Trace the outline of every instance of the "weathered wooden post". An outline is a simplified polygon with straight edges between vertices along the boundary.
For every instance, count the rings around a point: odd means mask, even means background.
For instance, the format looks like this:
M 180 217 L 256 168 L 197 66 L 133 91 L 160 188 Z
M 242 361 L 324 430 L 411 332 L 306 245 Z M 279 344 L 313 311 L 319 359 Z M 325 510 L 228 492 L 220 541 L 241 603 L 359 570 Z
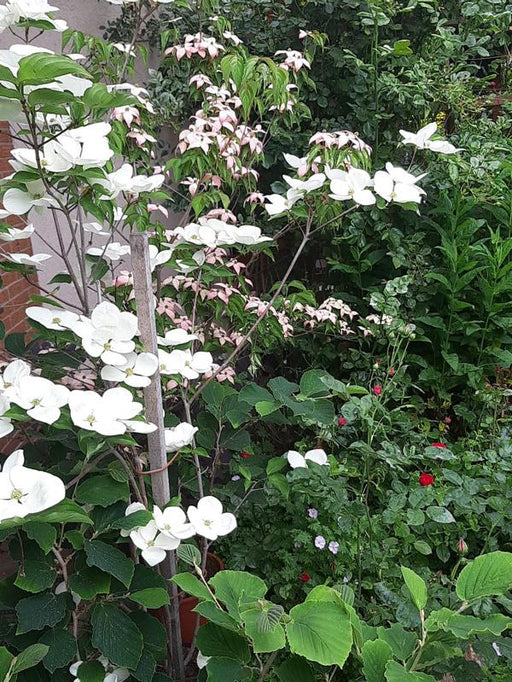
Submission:
M 158 349 L 154 302 L 149 252 L 148 235 L 144 232 L 135 232 L 130 235 L 131 253 L 134 289 L 141 340 L 147 351 L 158 355 Z M 144 391 L 146 414 L 147 419 L 157 426 L 157 430 L 148 435 L 148 450 L 151 470 L 161 470 L 151 474 L 152 493 L 155 502 L 161 509 L 170 501 L 169 473 L 166 467 L 167 461 L 164 432 L 164 416 L 160 372 L 158 368 L 150 385 Z M 171 598 L 169 632 L 172 648 L 172 658 L 173 680 L 177 682 L 185 682 L 185 673 L 180 626 L 178 588 L 174 583 L 168 583 Z M 176 574 L 176 552 L 172 551 L 167 554 L 162 566 L 164 577 L 169 578 Z

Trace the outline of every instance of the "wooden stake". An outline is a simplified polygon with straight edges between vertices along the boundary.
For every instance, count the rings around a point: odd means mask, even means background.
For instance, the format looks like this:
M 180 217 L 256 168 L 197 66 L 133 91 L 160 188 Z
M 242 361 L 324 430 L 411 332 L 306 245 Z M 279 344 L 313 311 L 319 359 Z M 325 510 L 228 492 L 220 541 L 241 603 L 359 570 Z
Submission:
M 133 232 L 130 236 L 131 255 L 135 297 L 141 340 L 147 351 L 158 355 L 158 347 L 149 251 L 148 235 L 144 232 Z M 164 414 L 161 385 L 160 373 L 158 368 L 150 385 L 144 391 L 146 414 L 147 420 L 157 425 L 157 430 L 148 435 L 148 450 L 151 469 L 157 470 L 151 476 L 152 490 L 155 503 L 162 509 L 170 501 L 170 489 L 164 431 Z M 185 682 L 185 674 L 180 625 L 178 589 L 174 583 L 168 583 L 171 598 L 169 631 L 168 633 L 172 646 L 172 669 L 174 682 Z M 165 561 L 161 564 L 163 576 L 170 578 L 177 573 L 176 551 L 168 552 Z

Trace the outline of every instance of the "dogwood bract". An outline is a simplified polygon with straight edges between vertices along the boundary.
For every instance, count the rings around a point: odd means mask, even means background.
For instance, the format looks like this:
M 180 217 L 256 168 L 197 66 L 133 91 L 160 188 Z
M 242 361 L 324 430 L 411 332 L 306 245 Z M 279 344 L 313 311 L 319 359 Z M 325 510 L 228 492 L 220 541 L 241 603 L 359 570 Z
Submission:
M 31 375 L 21 378 L 18 384 L 16 393 L 12 395 L 12 401 L 19 405 L 22 409 L 27 410 L 27 415 L 38 421 L 49 424 L 52 424 L 59 419 L 61 413 L 60 408 L 67 405 L 70 392 L 65 386 L 56 384 L 45 378 Z
M 151 378 L 158 368 L 158 360 L 156 356 L 151 353 L 130 353 L 125 356 L 125 363 L 116 366 L 108 365 L 102 368 L 101 374 L 101 378 L 107 381 L 122 382 L 134 388 L 141 388 L 149 386 L 151 382 Z
M 27 316 L 31 319 L 35 321 L 49 329 L 60 331 L 71 328 L 74 323 L 78 321 L 79 316 L 73 312 L 57 308 L 51 308 L 41 307 L 30 307 L 25 310 Z
M 65 498 L 65 486 L 61 479 L 47 472 L 37 471 L 24 466 L 24 454 L 22 450 L 17 450 L 7 458 L 0 473 L 0 522 L 7 519 L 17 517 L 23 518 L 29 514 L 38 513 L 54 506 Z
M 142 433 L 146 433 L 155 429 L 154 425 L 133 420 L 143 411 L 143 404 L 133 401 L 133 396 L 127 389 L 120 387 L 109 389 L 102 395 L 92 391 L 71 391 L 69 398 L 69 406 L 72 420 L 75 425 L 83 429 L 93 431 L 106 436 L 122 435 L 128 430 Z
M 198 501 L 197 506 L 189 506 L 187 512 L 189 520 L 197 534 L 211 540 L 215 540 L 220 536 L 224 536 L 232 532 L 236 528 L 237 524 L 235 516 L 231 513 L 223 511 L 222 503 L 216 498 L 212 496 L 207 496 L 202 498 Z
M 160 563 L 164 560 L 167 551 L 176 549 L 180 545 L 180 540 L 173 536 L 166 535 L 160 532 L 154 520 L 150 521 L 146 526 L 138 528 L 130 532 L 130 538 L 136 547 L 141 549 L 141 554 L 143 558 L 150 567 Z
M 297 451 L 291 450 L 286 453 L 286 455 L 288 462 L 292 468 L 308 468 L 308 460 L 319 465 L 328 465 L 328 461 L 327 456 L 324 450 L 319 448 L 307 451 L 304 456 Z
M 186 422 L 184 422 L 172 428 L 165 429 L 165 443 L 167 452 L 174 452 L 186 446 L 190 445 L 193 441 L 194 435 L 199 429 Z
M 195 530 L 191 523 L 187 523 L 187 518 L 185 513 L 180 507 L 174 506 L 167 507 L 161 511 L 159 507 L 154 506 L 153 510 L 154 520 L 159 531 L 169 537 L 181 540 L 190 538 L 195 535 Z
M 403 139 L 403 144 L 411 144 L 415 146 L 419 149 L 426 149 L 444 154 L 454 154 L 461 150 L 445 140 L 438 139 L 434 140 L 431 139 L 433 135 L 437 132 L 437 123 L 433 122 L 424 126 L 416 133 L 403 130 L 399 131 Z

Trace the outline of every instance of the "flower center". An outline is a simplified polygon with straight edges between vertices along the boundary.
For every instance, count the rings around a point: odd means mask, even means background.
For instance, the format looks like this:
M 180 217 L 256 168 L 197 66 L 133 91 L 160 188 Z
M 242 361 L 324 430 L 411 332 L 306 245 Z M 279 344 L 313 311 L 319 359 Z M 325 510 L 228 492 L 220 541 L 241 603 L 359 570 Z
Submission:
M 13 489 L 13 490 L 11 494 L 11 499 L 18 501 L 20 501 L 24 496 L 23 492 L 21 490 L 17 489 Z
M 32 401 L 31 403 L 33 407 L 36 407 L 40 405 L 42 401 L 41 399 L 37 399 L 37 398 L 33 400 Z
M 61 323 L 61 319 L 57 317 L 55 317 L 52 319 L 52 323 L 55 324 L 59 324 Z
M 153 541 L 148 541 L 147 544 L 148 547 L 153 547 L 155 546 L 155 542 Z
M 94 414 L 92 412 L 86 419 L 87 422 L 92 426 L 92 425 L 96 420 L 96 418 Z
M 210 527 L 212 525 L 212 521 L 208 520 L 204 520 L 204 524 L 206 527 Z
M 108 351 L 112 350 L 111 349 L 111 344 L 108 342 L 104 344 L 104 349 Z
M 133 369 L 129 368 L 125 370 L 126 376 L 132 376 L 134 373 Z

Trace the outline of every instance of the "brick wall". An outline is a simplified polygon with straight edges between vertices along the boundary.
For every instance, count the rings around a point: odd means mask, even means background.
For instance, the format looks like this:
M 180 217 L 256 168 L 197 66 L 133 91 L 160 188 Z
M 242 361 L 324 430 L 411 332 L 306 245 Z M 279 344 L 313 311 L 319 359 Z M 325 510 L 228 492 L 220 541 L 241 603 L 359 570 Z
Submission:
M 31 294 L 37 293 L 37 289 L 27 283 L 25 279 L 15 272 L 1 273 L 3 284 L 0 290 L 0 319 L 4 324 L 7 333 L 23 331 L 28 329 L 24 310 L 27 306 Z M 12 173 L 12 168 L 8 163 L 12 146 L 8 122 L 0 122 L 0 177 L 4 177 Z M 3 252 L 20 252 L 31 253 L 31 247 L 30 238 L 13 242 L 0 242 Z M 23 218 L 14 215 L 6 220 L 12 227 L 23 228 L 26 224 Z M 0 351 L 0 356 L 4 354 Z

